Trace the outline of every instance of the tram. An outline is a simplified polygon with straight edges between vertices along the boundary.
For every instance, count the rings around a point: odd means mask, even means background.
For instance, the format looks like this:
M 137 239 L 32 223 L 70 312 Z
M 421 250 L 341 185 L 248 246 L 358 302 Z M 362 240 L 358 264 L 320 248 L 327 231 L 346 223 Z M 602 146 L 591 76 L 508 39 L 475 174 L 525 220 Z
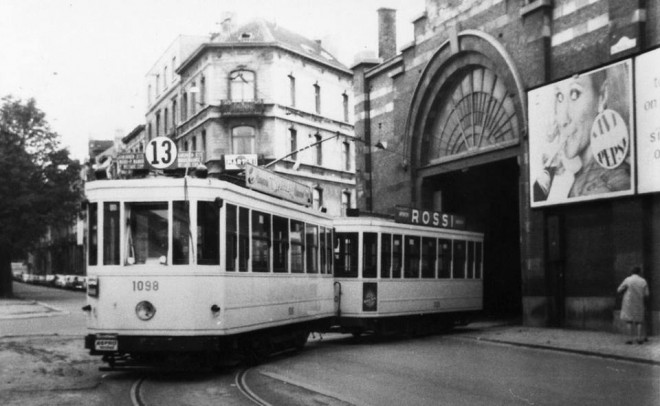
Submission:
M 365 216 L 339 218 L 334 220 L 335 240 L 334 280 L 336 297 L 339 303 L 338 312 L 333 324 L 333 330 L 356 335 L 367 333 L 380 334 L 403 333 L 413 335 L 435 332 L 468 323 L 483 307 L 483 234 L 457 229 L 433 227 L 433 217 L 439 225 L 439 213 L 430 214 L 426 212 L 423 218 L 430 219 L 429 226 L 398 222 L 393 219 Z M 403 218 L 411 219 L 409 214 Z M 419 211 L 413 211 L 419 217 Z
M 112 369 L 155 362 L 168 362 L 170 358 L 196 356 L 211 362 L 230 352 L 249 360 L 257 360 L 278 349 L 303 347 L 310 331 L 321 331 L 335 314 L 332 267 L 332 219 L 325 214 L 219 179 L 184 177 L 149 176 L 143 179 L 97 180 L 86 184 L 88 239 L 87 334 L 84 345 L 92 355 L 101 355 Z

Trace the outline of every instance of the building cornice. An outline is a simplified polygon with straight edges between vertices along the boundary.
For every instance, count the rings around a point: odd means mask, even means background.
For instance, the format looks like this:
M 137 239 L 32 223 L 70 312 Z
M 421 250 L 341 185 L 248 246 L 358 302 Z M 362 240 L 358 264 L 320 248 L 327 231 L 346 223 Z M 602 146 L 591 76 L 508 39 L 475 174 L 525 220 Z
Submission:
M 332 70 L 352 77 L 352 71 L 329 63 L 319 58 L 304 54 L 292 48 L 277 42 L 249 42 L 244 43 L 238 42 L 230 43 L 204 43 L 199 47 L 184 61 L 176 68 L 176 73 L 180 75 L 191 65 L 195 62 L 208 51 L 216 49 L 225 49 L 232 50 L 244 48 L 274 48 L 283 50 L 291 53 L 301 58 L 318 64 L 329 70 Z

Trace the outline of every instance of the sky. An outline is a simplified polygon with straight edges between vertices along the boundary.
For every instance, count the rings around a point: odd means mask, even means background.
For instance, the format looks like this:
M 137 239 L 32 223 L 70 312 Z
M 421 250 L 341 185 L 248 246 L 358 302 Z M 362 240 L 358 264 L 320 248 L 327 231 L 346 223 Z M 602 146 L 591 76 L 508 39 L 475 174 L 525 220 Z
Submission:
M 383 7 L 397 9 L 397 49 L 413 40 L 412 20 L 423 13 L 425 0 L 0 0 L 0 98 L 9 95 L 22 100 L 34 98 L 38 108 L 44 112 L 52 130 L 60 134 L 63 146 L 68 148 L 73 158 L 84 159 L 87 155 L 88 139 L 112 139 L 118 134 L 123 136 L 145 121 L 146 105 L 146 73 L 178 35 L 205 35 L 218 30 L 222 16 L 232 11 L 238 25 L 254 18 L 265 18 L 311 39 L 322 39 L 325 47 L 350 69 L 356 54 L 366 51 L 377 53 L 377 9 Z

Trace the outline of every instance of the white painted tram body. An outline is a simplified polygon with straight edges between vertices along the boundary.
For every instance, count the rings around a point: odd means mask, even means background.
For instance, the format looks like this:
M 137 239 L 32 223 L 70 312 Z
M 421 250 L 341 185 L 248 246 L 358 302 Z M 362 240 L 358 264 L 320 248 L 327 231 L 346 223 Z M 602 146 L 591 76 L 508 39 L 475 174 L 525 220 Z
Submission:
M 339 302 L 339 314 L 334 323 L 341 331 L 355 334 L 400 332 L 419 333 L 437 331 L 458 324 L 465 324 L 476 314 L 483 309 L 483 234 L 461 230 L 445 229 L 398 223 L 389 219 L 374 217 L 346 217 L 334 220 L 335 234 L 335 292 Z
M 85 345 L 93 355 L 102 355 L 111 364 L 153 359 L 169 353 L 222 353 L 226 351 L 263 352 L 279 344 L 272 339 L 290 340 L 297 346 L 303 345 L 310 330 L 320 330 L 335 313 L 332 267 L 332 220 L 324 214 L 216 179 L 151 177 L 143 179 L 94 181 L 86 184 L 88 232 L 88 332 Z

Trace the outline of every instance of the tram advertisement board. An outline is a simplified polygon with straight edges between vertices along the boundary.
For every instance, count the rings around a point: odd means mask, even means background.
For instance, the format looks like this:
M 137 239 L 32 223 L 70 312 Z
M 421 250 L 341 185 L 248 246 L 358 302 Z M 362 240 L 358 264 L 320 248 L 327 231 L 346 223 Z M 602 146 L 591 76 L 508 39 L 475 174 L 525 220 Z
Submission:
M 626 60 L 567 78 L 529 91 L 528 96 L 529 126 L 529 158 L 531 207 L 537 207 L 634 194 L 635 172 L 634 135 L 632 72 L 632 60 Z
M 637 145 L 638 193 L 644 193 L 660 191 L 660 73 L 657 68 L 660 64 L 660 48 L 639 56 L 635 60 L 636 117 L 637 121 Z
M 306 206 L 310 206 L 312 202 L 312 192 L 311 187 L 291 180 L 269 170 L 252 165 L 246 163 L 246 185 L 251 189 L 256 190 L 295 203 Z
M 418 225 L 441 228 L 454 229 L 465 229 L 466 225 L 466 221 L 465 217 L 449 213 L 445 213 L 406 207 L 397 207 L 395 221 L 399 223 Z

